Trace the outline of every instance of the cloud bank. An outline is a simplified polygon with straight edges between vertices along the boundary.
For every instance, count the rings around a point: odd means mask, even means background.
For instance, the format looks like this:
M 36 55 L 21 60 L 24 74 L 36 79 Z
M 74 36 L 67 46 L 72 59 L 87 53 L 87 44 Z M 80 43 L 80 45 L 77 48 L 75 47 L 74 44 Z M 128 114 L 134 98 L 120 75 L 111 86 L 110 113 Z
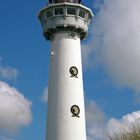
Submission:
M 21 127 L 26 126 L 30 124 L 32 119 L 31 106 L 31 102 L 24 97 L 23 94 L 18 91 L 18 90 L 4 82 L 0 81 L 0 132 L 3 133 L 14 133 Z
M 108 131 L 109 134 L 112 135 L 115 133 L 121 133 L 121 129 L 123 129 L 127 131 L 129 131 L 129 130 L 134 124 L 136 125 L 140 125 L 140 111 L 135 111 L 137 112 L 133 112 L 129 114 L 125 115 L 119 120 L 118 120 L 114 118 L 110 119 L 107 125 Z
M 105 113 L 99 108 L 95 102 L 91 100 L 90 102 L 89 99 L 86 103 L 86 115 L 87 133 L 87 140 L 104 140 L 108 139 L 108 136 L 112 136 L 112 135 L 120 133 L 122 129 L 126 129 L 124 130 L 129 131 L 129 128 L 133 126 L 131 125 L 137 124 L 135 125 L 140 125 L 140 111 L 136 111 L 131 113 L 126 114 L 119 119 L 113 118 L 111 118 L 107 120 L 106 117 Z
M 84 62 L 89 66 L 93 65 L 98 64 L 102 67 L 105 68 L 108 74 L 119 86 L 124 87 L 132 88 L 135 92 L 140 93 L 140 0 L 104 0 L 103 4 L 99 8 L 100 10 L 94 18 L 93 21 L 92 30 L 89 31 L 93 38 L 89 43 L 88 47 L 84 47 L 83 50 Z M 125 115 L 120 119 L 112 118 L 107 121 L 102 121 L 106 118 L 104 114 L 98 107 L 95 103 L 91 103 L 89 108 L 88 115 L 93 117 L 97 115 L 102 116 L 102 118 L 99 122 L 95 119 L 87 119 L 91 121 L 89 121 L 87 127 L 88 140 L 104 140 L 108 134 L 119 133 L 121 127 L 122 128 L 127 129 L 130 125 L 134 123 L 139 124 L 140 122 L 140 111 L 136 111 Z
M 87 59 L 86 55 L 87 56 L 91 56 L 92 51 L 92 55 L 96 56 L 96 60 L 95 61 L 95 56 L 93 61 L 100 62 L 100 63 L 106 70 L 109 76 L 119 85 L 123 87 L 128 87 L 138 92 L 140 91 L 140 36 L 140 16 L 139 12 L 140 6 L 140 0 L 127 0 L 104 0 L 104 4 L 101 6 L 100 10 L 93 20 L 93 29 L 92 31 L 93 41 L 88 44 L 93 47 L 89 47 L 85 50 L 85 58 Z M 91 62 L 91 57 L 85 62 Z

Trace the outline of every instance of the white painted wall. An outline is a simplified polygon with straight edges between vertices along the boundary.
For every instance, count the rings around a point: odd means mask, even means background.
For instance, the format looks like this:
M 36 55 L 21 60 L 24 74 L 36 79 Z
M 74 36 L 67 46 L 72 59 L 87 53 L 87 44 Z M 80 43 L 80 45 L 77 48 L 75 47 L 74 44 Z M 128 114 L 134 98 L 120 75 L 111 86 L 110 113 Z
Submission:
M 71 38 L 68 36 L 72 33 L 69 33 L 62 32 L 54 34 L 54 40 L 50 43 L 52 43 L 51 58 L 51 63 L 49 77 L 49 85 L 48 90 L 49 94 L 48 99 L 48 109 L 47 130 L 47 140 L 86 140 L 85 121 L 84 101 L 83 90 L 82 64 L 81 61 L 81 48 L 80 39 L 78 35 L 76 35 L 76 38 Z M 79 113 L 80 118 L 76 117 L 72 117 L 72 114 L 70 110 L 72 105 L 78 105 L 80 108 L 80 115 Z M 77 67 L 79 72 L 78 74 L 78 78 L 73 77 L 72 78 L 70 72 L 69 74 L 69 70 L 71 66 L 75 66 Z

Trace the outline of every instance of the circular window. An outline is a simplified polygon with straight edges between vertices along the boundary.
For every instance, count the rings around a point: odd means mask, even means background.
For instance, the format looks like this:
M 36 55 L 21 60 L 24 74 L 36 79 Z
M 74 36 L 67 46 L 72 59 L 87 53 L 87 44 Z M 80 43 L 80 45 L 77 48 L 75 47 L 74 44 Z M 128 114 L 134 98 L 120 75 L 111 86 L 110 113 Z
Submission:
M 71 75 L 71 77 L 77 77 L 78 73 L 78 69 L 74 66 L 72 66 L 69 71 Z
M 76 105 L 73 105 L 71 108 L 71 112 L 73 115 L 73 117 L 80 117 L 78 116 L 80 112 L 80 108 Z

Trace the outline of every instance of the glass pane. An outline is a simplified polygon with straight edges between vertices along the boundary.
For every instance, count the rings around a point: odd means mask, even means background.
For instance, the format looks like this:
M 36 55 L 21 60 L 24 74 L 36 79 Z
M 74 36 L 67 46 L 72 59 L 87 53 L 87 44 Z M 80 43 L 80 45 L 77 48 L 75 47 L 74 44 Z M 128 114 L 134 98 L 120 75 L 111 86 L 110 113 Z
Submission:
M 85 11 L 81 9 L 80 8 L 79 15 L 80 17 L 85 18 Z
M 76 15 L 76 9 L 74 8 L 67 8 L 67 14 L 74 15 Z
M 46 17 L 48 18 L 54 16 L 52 14 L 52 10 L 48 10 L 46 13 Z
M 55 15 L 63 15 L 64 13 L 63 12 L 63 8 L 55 8 Z
M 41 17 L 41 22 L 42 26 L 44 26 L 46 22 L 43 14 Z

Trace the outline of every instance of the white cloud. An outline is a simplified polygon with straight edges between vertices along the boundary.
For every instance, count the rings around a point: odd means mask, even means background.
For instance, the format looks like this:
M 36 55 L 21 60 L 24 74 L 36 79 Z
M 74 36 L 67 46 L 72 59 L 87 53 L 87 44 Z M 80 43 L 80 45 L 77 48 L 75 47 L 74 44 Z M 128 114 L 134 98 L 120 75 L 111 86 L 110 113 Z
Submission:
M 9 86 L 7 83 L 0 81 L 0 132 L 5 133 L 14 133 L 21 127 L 29 125 L 32 119 L 31 108 L 31 102 L 26 99 L 23 95 L 23 94 L 18 91 L 18 90 L 13 87 Z
M 48 101 L 48 87 L 44 87 L 46 88 L 44 90 L 41 98 L 43 102 L 47 103 Z
M 135 111 L 137 112 L 133 112 L 129 114 L 125 115 L 119 120 L 118 120 L 114 118 L 110 119 L 107 125 L 108 132 L 111 136 L 112 135 L 115 133 L 120 133 L 122 129 L 127 130 L 125 131 L 129 131 L 129 130 L 134 124 L 136 125 L 140 125 L 140 111 Z
M 126 114 L 119 119 L 113 118 L 109 118 L 111 119 L 106 120 L 106 116 L 104 112 L 99 108 L 95 102 L 91 100 L 87 100 L 86 103 L 86 115 L 87 133 L 87 140 L 104 140 L 108 139 L 108 136 L 111 136 L 115 134 L 113 133 L 117 134 L 121 132 L 121 130 L 124 130 L 129 131 L 132 127 L 134 124 L 139 125 L 140 125 L 140 111 L 136 111 L 131 113 Z
M 18 71 L 14 68 L 8 66 L 6 67 L 0 66 L 0 78 L 5 79 L 15 79 L 17 77 L 18 73 Z
M 104 133 L 105 127 L 105 115 L 101 109 L 97 106 L 95 102 L 91 100 L 87 100 L 86 103 L 86 116 L 87 132 L 87 140 L 101 140 L 105 138 L 105 131 Z
M 90 100 L 87 100 L 86 103 L 85 107 L 86 105 L 85 109 L 86 107 L 86 120 L 87 124 L 89 124 L 90 126 L 91 122 L 99 123 L 97 124 L 104 122 L 105 118 L 105 114 L 103 112 L 97 105 L 94 101 Z
M 93 30 L 93 41 L 88 44 L 93 47 L 88 47 L 89 51 L 87 49 L 85 53 L 87 53 L 85 56 L 89 55 L 91 52 L 95 54 L 96 54 L 96 60 L 91 58 L 89 58 L 93 60 L 91 61 L 100 61 L 105 67 L 107 71 L 110 76 L 118 85 L 131 88 L 137 92 L 139 92 L 140 90 L 140 35 L 140 16 L 139 12 L 140 6 L 140 0 L 127 0 L 114 0 L 116 1 L 108 0 L 104 0 L 104 5 L 100 8 L 100 12 L 97 14 L 93 20 L 94 21 Z M 89 62 L 87 59 L 87 63 Z
M 108 0 L 104 0 L 104 5 L 100 8 L 100 12 L 94 17 L 93 21 L 94 21 L 92 29 L 93 34 L 93 38 L 87 47 L 83 49 L 84 62 L 86 62 L 86 65 L 92 65 L 96 63 L 100 63 L 107 71 L 108 75 L 120 86 L 124 87 L 128 87 L 132 89 L 136 92 L 140 92 L 140 30 L 140 16 L 139 12 L 140 6 L 140 0 L 134 0 L 132 3 L 132 0 L 114 0 L 116 1 Z M 120 128 L 128 129 L 132 124 L 140 124 L 140 111 L 136 111 L 125 115 L 120 119 L 112 118 L 107 121 L 100 120 L 92 118 L 87 122 L 88 126 L 87 125 L 88 139 L 91 140 L 103 140 L 107 137 L 104 135 L 113 134 L 113 132 L 119 133 Z M 96 104 L 94 105 L 90 105 L 88 112 L 92 116 L 100 115 L 105 117 L 103 112 L 98 108 Z M 99 113 L 97 110 L 99 109 Z M 94 110 L 93 112 L 90 110 Z M 90 32 L 91 34 L 91 29 Z
M 89 55 L 91 51 L 87 45 L 82 45 L 82 61 L 83 63 L 86 67 L 92 64 L 88 61 L 91 61 L 91 59 L 89 59 Z

